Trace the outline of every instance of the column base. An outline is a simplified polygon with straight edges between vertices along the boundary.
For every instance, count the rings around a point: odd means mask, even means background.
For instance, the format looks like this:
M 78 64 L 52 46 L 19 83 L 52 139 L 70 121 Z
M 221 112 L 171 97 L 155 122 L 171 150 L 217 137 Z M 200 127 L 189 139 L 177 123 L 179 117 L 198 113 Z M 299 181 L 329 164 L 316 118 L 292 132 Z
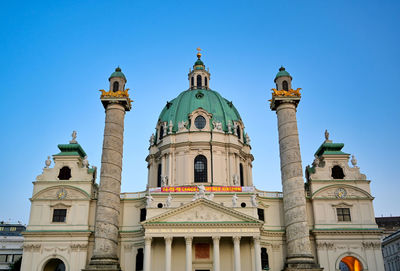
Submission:
M 290 264 L 286 264 L 285 269 L 284 267 L 283 271 L 321 271 L 324 269 L 320 267 L 319 264 L 311 263 L 292 263 Z
M 118 260 L 114 259 L 106 258 L 95 257 L 97 258 L 92 258 L 88 266 L 84 269 L 81 270 L 83 271 L 122 271 L 119 263 Z

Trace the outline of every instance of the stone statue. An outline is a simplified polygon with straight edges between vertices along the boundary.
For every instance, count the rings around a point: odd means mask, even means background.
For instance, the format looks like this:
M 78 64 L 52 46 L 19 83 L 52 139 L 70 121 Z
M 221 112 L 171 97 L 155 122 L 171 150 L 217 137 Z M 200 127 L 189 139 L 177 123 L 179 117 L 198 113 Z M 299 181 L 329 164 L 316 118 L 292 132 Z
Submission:
M 150 190 L 148 190 L 148 195 L 146 195 L 146 206 L 147 208 L 151 207 L 153 200 L 153 198 L 150 193 Z
M 232 126 L 231 121 L 228 121 L 228 134 L 232 134 Z
M 328 130 L 325 130 L 325 140 L 328 141 L 329 139 L 329 134 Z
M 214 192 L 211 192 L 208 197 L 209 198 L 207 199 L 212 201 L 214 197 Z
M 168 177 L 166 174 L 165 176 L 161 176 L 161 186 L 164 187 L 168 186 Z
M 237 131 L 238 124 L 235 122 L 234 123 L 233 132 L 235 136 L 238 136 Z
M 192 201 L 194 201 L 198 199 L 199 197 L 199 196 L 197 189 L 192 199 Z
M 168 207 L 170 207 L 171 206 L 172 198 L 171 194 L 169 194 L 166 200 L 165 206 Z
M 199 189 L 199 195 L 198 193 L 199 198 L 204 198 L 205 196 L 205 188 L 203 184 L 202 184 L 198 187 Z
M 186 127 L 187 125 L 187 121 L 181 121 L 179 122 L 178 123 L 178 132 L 181 132 L 188 129 Z
M 77 144 L 78 143 L 76 139 L 77 135 L 77 133 L 75 130 L 73 131 L 71 137 L 72 135 L 72 140 L 68 143 L 73 144 Z
M 83 167 L 88 168 L 89 164 L 87 157 L 88 156 L 85 156 L 83 161 L 82 162 Z
M 315 155 L 315 158 L 312 164 L 313 167 L 318 167 L 320 162 L 320 161 L 317 155 Z
M 357 166 L 357 160 L 353 154 L 352 157 L 351 162 L 353 166 L 354 167 L 356 168 Z
M 251 203 L 253 207 L 257 207 L 258 205 L 256 198 L 256 194 L 253 194 L 251 197 Z
M 173 125 L 172 120 L 170 120 L 169 125 L 169 134 L 172 134 Z
M 233 185 L 235 186 L 239 186 L 240 185 L 239 182 L 239 176 L 236 174 L 234 174 L 233 177 Z
M 236 194 L 237 193 L 235 193 L 232 198 L 232 207 L 237 207 L 237 202 L 238 198 Z
M 46 161 L 45 162 L 45 168 L 49 168 L 51 164 L 51 161 L 50 156 L 48 156 Z
M 214 127 L 214 131 L 218 131 L 222 132 L 222 123 L 217 121 L 212 120 L 214 121 L 212 121 Z
M 167 135 L 167 122 L 164 122 L 163 125 L 163 130 L 164 136 Z
M 149 140 L 150 146 L 153 146 L 154 144 L 154 142 L 155 136 L 153 132 Z
M 251 141 L 249 136 L 246 132 L 246 137 L 245 135 L 246 139 L 246 144 L 249 145 L 250 145 L 250 143 Z

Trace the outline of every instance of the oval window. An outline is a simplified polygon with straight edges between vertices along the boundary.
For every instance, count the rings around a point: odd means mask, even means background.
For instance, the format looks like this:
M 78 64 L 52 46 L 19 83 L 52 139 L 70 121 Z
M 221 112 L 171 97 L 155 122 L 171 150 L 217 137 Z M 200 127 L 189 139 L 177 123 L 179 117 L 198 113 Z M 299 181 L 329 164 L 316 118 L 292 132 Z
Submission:
M 196 128 L 201 130 L 202 129 L 205 127 L 206 123 L 206 119 L 202 116 L 197 116 L 195 120 L 195 126 Z

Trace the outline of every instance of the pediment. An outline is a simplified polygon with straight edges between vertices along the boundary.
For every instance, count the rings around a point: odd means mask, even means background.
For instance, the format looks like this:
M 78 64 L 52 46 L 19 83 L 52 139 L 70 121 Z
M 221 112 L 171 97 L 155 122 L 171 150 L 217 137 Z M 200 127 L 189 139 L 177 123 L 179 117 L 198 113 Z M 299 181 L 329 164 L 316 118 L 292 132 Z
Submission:
M 345 192 L 345 196 L 342 197 L 342 199 L 373 199 L 373 197 L 366 191 L 354 186 L 342 184 L 343 185 L 337 184 L 333 185 L 331 185 L 320 189 L 313 194 L 312 198 L 317 199 L 336 199 L 340 198 L 337 193 L 338 189 L 343 189 Z
M 184 205 L 180 207 L 144 221 L 143 224 L 162 223 L 232 223 L 247 223 L 262 224 L 262 222 L 255 218 L 237 211 L 231 208 L 225 207 L 219 204 L 209 200 L 205 199 L 199 199 L 195 201 Z
M 82 200 L 89 199 L 90 197 L 88 193 L 76 187 L 63 185 L 59 185 L 61 186 L 53 186 L 42 190 L 36 193 L 32 198 L 32 200 L 62 200 L 60 199 L 67 200 Z M 59 193 L 63 191 L 64 193 L 63 198 L 59 198 Z

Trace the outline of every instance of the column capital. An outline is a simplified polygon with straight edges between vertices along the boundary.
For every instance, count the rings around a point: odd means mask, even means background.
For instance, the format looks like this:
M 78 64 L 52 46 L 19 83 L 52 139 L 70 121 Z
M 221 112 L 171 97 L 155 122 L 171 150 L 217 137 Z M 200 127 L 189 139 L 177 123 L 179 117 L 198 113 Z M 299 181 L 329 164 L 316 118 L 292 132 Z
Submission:
M 232 238 L 234 242 L 240 242 L 241 237 L 239 236 L 233 236 Z
M 145 236 L 144 239 L 146 243 L 148 243 L 152 241 L 152 237 L 150 236 Z
M 221 236 L 212 236 L 213 241 L 218 241 L 219 242 L 221 238 Z
M 256 243 L 260 243 L 261 239 L 260 236 L 253 236 L 253 241 Z
M 164 239 L 166 243 L 171 243 L 173 239 L 173 237 L 171 236 L 165 236 Z
M 193 236 L 186 236 L 184 237 L 186 242 L 187 243 L 191 243 L 193 240 Z

